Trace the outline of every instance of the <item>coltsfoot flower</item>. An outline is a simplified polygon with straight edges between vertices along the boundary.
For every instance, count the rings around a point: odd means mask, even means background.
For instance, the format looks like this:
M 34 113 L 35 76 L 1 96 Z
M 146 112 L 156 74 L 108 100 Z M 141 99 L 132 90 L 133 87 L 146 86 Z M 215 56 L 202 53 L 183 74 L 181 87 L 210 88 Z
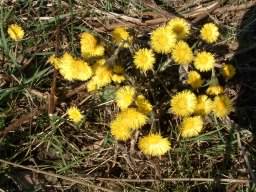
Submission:
M 195 89 L 201 87 L 204 81 L 202 79 L 200 74 L 196 71 L 190 71 L 188 74 L 187 82 L 191 87 Z
M 134 98 L 136 91 L 135 93 L 135 88 L 134 88 L 130 86 L 126 86 L 119 88 L 116 92 L 116 98 L 117 106 L 120 107 L 121 110 L 123 110 L 127 108 L 131 105 L 134 100 Z
M 233 78 L 236 73 L 236 69 L 233 65 L 229 64 L 224 64 L 221 69 L 221 74 L 222 74 L 224 78 L 229 80 L 229 79 Z
M 19 41 L 23 39 L 25 33 L 24 32 L 23 28 L 20 26 L 16 24 L 11 24 L 8 28 L 7 32 L 12 40 L 17 41 Z
M 208 43 L 212 43 L 216 42 L 219 36 L 219 33 L 218 28 L 215 24 L 211 23 L 208 23 L 204 25 L 200 31 L 200 35 L 201 39 Z
M 191 137 L 198 136 L 201 131 L 202 131 L 203 127 L 203 121 L 201 117 L 202 116 L 195 116 L 193 117 L 185 117 L 182 122 L 181 125 L 180 129 L 181 131 L 181 135 L 184 139 L 185 138 Z
M 152 50 L 145 48 L 141 48 L 143 49 L 140 49 L 135 53 L 134 58 L 134 63 L 136 67 L 137 68 L 144 72 L 149 71 L 147 70 L 151 70 L 153 69 L 153 65 L 155 62 L 155 56 Z
M 187 43 L 183 41 L 179 41 L 174 47 L 172 51 L 172 57 L 174 61 L 178 64 L 183 65 L 187 65 L 191 63 L 193 59 L 193 54 L 192 50 Z
M 170 140 L 169 142 L 167 138 L 163 138 L 160 134 L 150 134 L 146 136 L 145 136 L 139 140 L 139 142 L 138 146 L 141 151 L 146 155 L 153 156 L 159 156 L 163 155 L 171 149 L 171 145 Z
M 197 98 L 197 103 L 195 111 L 195 114 L 202 115 L 207 115 L 211 112 L 212 108 L 212 100 L 206 95 L 199 95 Z
M 68 108 L 67 113 L 70 120 L 77 124 L 78 123 L 82 120 L 84 116 L 83 116 L 81 112 L 77 107 L 73 106 L 73 107 Z
M 159 27 L 152 32 L 150 40 L 151 46 L 154 51 L 158 53 L 165 54 L 167 54 L 171 52 L 176 42 L 176 36 L 175 34 L 170 32 L 165 26 L 160 26 L 162 27 Z
M 213 101 L 212 109 L 213 113 L 215 116 L 220 118 L 228 116 L 233 110 L 233 103 L 230 99 L 230 98 L 224 95 L 220 95 L 222 96 L 215 96 L 214 100 Z
M 168 22 L 166 27 L 168 27 L 166 28 L 172 32 L 172 33 L 176 34 L 177 38 L 179 39 L 183 39 L 187 37 L 189 35 L 190 31 L 190 25 L 185 19 L 181 18 L 176 18 L 172 19 Z
M 214 67 L 215 62 L 215 58 L 214 58 L 213 54 L 209 53 L 210 52 L 202 51 L 204 52 L 200 52 L 195 56 L 194 63 L 195 68 L 197 69 L 201 72 L 206 72 L 212 70 Z
M 184 90 L 184 91 L 179 92 L 175 95 L 172 97 L 171 102 L 171 109 L 172 113 L 173 113 L 178 116 L 186 116 L 190 115 L 194 112 L 196 108 L 197 100 L 196 95 L 192 92 L 188 90 Z
M 129 33 L 126 29 L 125 27 L 116 27 L 112 32 L 113 41 L 117 46 L 122 45 L 122 47 L 127 48 L 131 45 L 132 39 L 132 38 Z

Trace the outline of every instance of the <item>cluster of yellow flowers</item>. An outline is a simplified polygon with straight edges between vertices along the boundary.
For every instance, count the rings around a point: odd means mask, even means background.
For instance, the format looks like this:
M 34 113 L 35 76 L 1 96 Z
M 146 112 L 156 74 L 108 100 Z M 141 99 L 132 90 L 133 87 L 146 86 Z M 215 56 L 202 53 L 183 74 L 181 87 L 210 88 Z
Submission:
M 187 21 L 181 18 L 173 18 L 166 25 L 158 27 L 150 34 L 149 47 L 142 47 L 133 52 L 133 63 L 135 68 L 146 74 L 149 71 L 153 71 L 157 60 L 157 55 L 163 54 L 186 71 L 186 81 L 188 88 L 173 95 L 170 101 L 171 113 L 182 119 L 179 129 L 182 137 L 191 137 L 199 135 L 202 131 L 205 123 L 206 116 L 214 115 L 218 118 L 223 118 L 229 115 L 233 109 L 233 102 L 225 93 L 224 87 L 220 85 L 216 72 L 215 66 L 216 62 L 214 54 L 206 50 L 193 50 L 186 41 L 191 33 L 191 26 Z M 87 91 L 90 92 L 100 89 L 112 83 L 117 84 L 124 83 L 115 91 L 115 101 L 120 111 L 110 123 L 110 129 L 111 133 L 117 140 L 126 141 L 131 138 L 134 132 L 139 130 L 148 123 L 150 116 L 153 111 L 153 107 L 149 100 L 134 87 L 126 84 L 125 69 L 117 58 L 118 52 L 115 52 L 111 57 L 107 58 L 106 53 L 107 49 L 106 45 L 90 32 L 83 32 L 80 37 L 80 57 L 76 57 L 66 51 L 62 56 L 51 55 L 47 61 L 67 80 L 72 81 L 77 80 L 86 82 Z M 171 147 L 170 141 L 159 134 L 150 132 L 149 134 L 139 139 L 138 147 L 145 155 L 158 156 L 165 154 Z M 125 27 L 117 27 L 112 32 L 112 42 L 117 47 L 116 50 L 131 48 L 133 50 L 132 44 L 134 39 Z M 212 23 L 207 23 L 200 29 L 200 37 L 202 41 L 208 44 L 216 42 L 219 36 L 219 31 L 217 26 Z M 67 109 L 68 118 L 76 124 L 80 123 L 85 117 L 77 107 L 73 106 Z M 19 26 L 14 24 L 9 26 L 8 33 L 13 40 L 18 41 L 24 37 L 24 30 Z M 236 69 L 230 64 L 223 64 L 219 72 L 226 81 L 232 78 L 236 74 Z M 212 73 L 210 81 L 203 79 L 201 75 L 208 72 Z M 205 86 L 208 86 L 205 91 Z

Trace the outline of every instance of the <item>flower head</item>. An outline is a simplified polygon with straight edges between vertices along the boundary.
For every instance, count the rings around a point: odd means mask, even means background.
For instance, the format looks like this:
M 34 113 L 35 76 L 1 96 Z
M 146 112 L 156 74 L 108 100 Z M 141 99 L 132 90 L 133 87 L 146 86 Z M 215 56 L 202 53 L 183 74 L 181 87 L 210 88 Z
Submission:
M 24 31 L 21 26 L 20 26 L 16 24 L 11 24 L 8 28 L 8 30 L 7 31 L 11 39 L 15 41 L 19 41 L 23 39 L 24 35 Z
M 139 140 L 139 142 L 138 146 L 141 151 L 146 155 L 155 156 L 159 156 L 163 155 L 171 149 L 171 144 L 168 140 L 167 138 L 163 138 L 160 134 L 150 134 L 146 136 L 145 136 Z
M 206 92 L 208 95 L 213 95 L 213 96 L 221 94 L 225 91 L 224 90 L 222 86 L 218 84 L 214 84 L 210 85 L 207 89 Z
M 151 40 L 151 46 L 154 51 L 158 53 L 166 54 L 170 53 L 176 42 L 176 36 L 174 33 L 170 33 L 170 32 L 166 27 L 162 26 L 160 27 L 159 27 L 152 32 L 150 42 Z
M 193 137 L 199 135 L 203 128 L 203 121 L 201 117 L 202 116 L 196 116 L 192 117 L 185 117 L 182 122 L 181 125 L 180 130 L 181 128 L 181 136 L 184 138 Z
M 147 114 L 151 112 L 152 110 L 152 106 L 148 100 L 142 95 L 138 95 L 135 101 L 136 106 L 137 104 L 138 110 L 139 111 L 144 114 Z
M 172 113 L 173 113 L 178 116 L 187 116 L 193 113 L 196 107 L 197 101 L 196 95 L 192 92 L 188 90 L 185 90 L 178 93 L 174 96 L 172 97 L 171 102 L 171 109 Z
M 190 71 L 188 74 L 187 82 L 191 87 L 195 89 L 196 88 L 197 88 L 201 87 L 204 81 L 202 79 L 200 74 L 196 71 Z
M 115 139 L 123 141 L 129 140 L 127 139 L 131 138 L 133 130 L 126 125 L 122 117 L 119 117 L 117 118 L 111 122 L 110 126 L 111 130 L 111 134 L 115 137 Z
M 135 89 L 133 87 L 129 86 L 126 86 L 122 87 L 116 91 L 116 100 L 118 107 L 120 107 L 121 110 L 123 110 L 129 107 L 129 105 L 131 105 L 134 99 L 135 93 Z
M 144 72 L 149 71 L 147 70 L 151 70 L 153 69 L 153 65 L 155 62 L 155 57 L 153 51 L 149 49 L 143 48 L 141 49 L 140 49 L 135 53 L 134 58 L 134 63 L 136 67 L 137 68 L 143 71 Z
M 124 75 L 114 74 L 111 76 L 113 82 L 119 84 L 124 81 L 125 81 L 125 76 Z
M 126 27 L 117 27 L 112 31 L 112 35 L 114 43 L 119 46 L 120 45 L 122 45 L 122 47 L 128 48 L 130 45 L 132 41 L 132 37 L 130 36 L 128 31 L 124 28 Z
M 204 72 L 209 71 L 214 68 L 215 60 L 214 56 L 212 56 L 214 55 L 208 52 L 204 51 L 203 52 L 199 52 L 196 56 L 194 60 L 194 64 L 195 68 L 199 70 L 200 72 Z
M 53 64 L 53 66 L 55 69 L 59 69 L 59 66 L 61 62 L 60 58 L 59 58 L 54 54 L 52 55 L 48 58 L 47 63 L 50 63 L 52 66 Z
M 187 43 L 183 41 L 179 41 L 174 47 L 172 51 L 172 57 L 175 62 L 181 65 L 187 65 L 191 63 L 193 59 L 193 53 L 191 49 Z
M 73 107 L 68 108 L 67 112 L 69 119 L 75 123 L 79 123 L 83 118 L 84 117 L 80 111 L 77 107 L 73 106 Z
M 210 113 L 212 109 L 212 100 L 210 98 L 209 99 L 207 95 L 201 95 L 197 97 L 197 103 L 195 111 L 195 114 L 202 115 L 206 115 Z
M 76 59 L 72 57 L 73 56 L 68 53 L 66 53 L 57 61 L 61 62 L 58 64 L 58 66 L 60 73 L 65 79 L 70 80 L 78 80 L 85 81 L 89 79 L 92 75 L 92 70 L 90 66 L 84 61 L 80 59 Z
M 190 31 L 190 25 L 185 19 L 181 18 L 173 18 L 175 19 L 171 19 L 167 24 L 167 28 L 173 33 L 176 34 L 177 38 L 179 39 L 183 39 L 187 37 L 189 35 Z
M 212 110 L 215 116 L 218 117 L 225 117 L 229 115 L 233 110 L 233 102 L 229 99 L 230 98 L 224 95 L 220 95 L 222 96 L 215 96 L 212 107 Z
M 211 23 L 208 23 L 204 25 L 200 31 L 200 35 L 201 39 L 207 42 L 208 43 L 213 43 L 217 41 L 219 34 L 218 28 L 215 24 Z
M 129 139 L 131 135 L 133 130 L 138 129 L 145 125 L 147 121 L 147 117 L 146 116 L 135 109 L 133 108 L 129 108 L 125 110 L 120 112 L 117 116 L 110 124 L 111 132 L 114 137 L 119 140 L 125 140 Z
M 104 54 L 105 49 L 103 45 L 97 42 L 97 39 L 91 34 L 87 32 L 83 32 L 85 33 L 82 33 L 80 41 L 81 48 L 81 52 L 82 56 L 87 58 L 90 57 L 96 57 L 103 56 Z
M 97 62 L 93 67 L 94 71 L 94 75 L 87 84 L 87 89 L 89 92 L 92 91 L 99 89 L 111 83 L 113 74 L 111 70 L 108 66 L 104 65 L 100 64 L 102 63 Z
M 224 78 L 229 79 L 233 78 L 233 77 L 236 73 L 236 69 L 233 65 L 229 64 L 224 64 L 222 67 L 221 72 L 224 77 Z

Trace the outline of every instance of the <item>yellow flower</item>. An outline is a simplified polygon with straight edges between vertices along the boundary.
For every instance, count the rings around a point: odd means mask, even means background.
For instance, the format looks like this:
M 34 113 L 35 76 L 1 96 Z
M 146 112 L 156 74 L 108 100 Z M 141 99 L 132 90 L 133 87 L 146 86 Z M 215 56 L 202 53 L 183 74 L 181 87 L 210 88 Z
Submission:
M 190 25 L 185 19 L 181 18 L 173 18 L 175 19 L 171 19 L 167 24 L 167 28 L 173 33 L 176 34 L 177 38 L 179 39 L 183 39 L 187 37 L 189 35 L 190 31 Z
M 145 136 L 139 140 L 139 142 L 138 146 L 141 151 L 146 155 L 155 156 L 159 156 L 163 155 L 171 149 L 171 144 L 168 140 L 167 138 L 163 138 L 160 134 L 150 134 L 146 136 Z
M 172 97 L 171 102 L 171 109 L 172 113 L 173 113 L 178 116 L 186 116 L 191 115 L 194 111 L 196 107 L 197 101 L 196 95 L 192 92 L 188 90 L 185 90 L 178 93 L 174 96 Z
M 151 40 L 151 46 L 154 51 L 158 53 L 166 54 L 170 53 L 176 42 L 176 36 L 174 33 L 170 33 L 170 32 L 166 27 L 162 26 L 160 27 L 159 27 L 152 32 L 150 42 Z
M 73 56 L 68 53 L 65 53 L 62 58 L 59 59 L 60 62 L 58 66 L 60 73 L 65 79 L 70 80 L 78 80 L 85 81 L 89 79 L 92 75 L 92 70 L 90 66 L 84 61 L 80 59 L 76 59 L 72 57 Z
M 74 59 L 72 55 L 66 52 L 65 52 L 63 56 L 60 58 L 60 62 L 59 69 L 61 75 L 67 80 L 74 80 L 74 75 L 73 71 L 75 70 L 73 70 L 74 64 Z
M 152 106 L 148 100 L 142 95 L 138 95 L 135 101 L 136 106 L 137 104 L 138 110 L 139 111 L 144 114 L 147 114 L 151 112 L 152 110 Z
M 210 113 L 212 109 L 212 100 L 210 98 L 209 99 L 207 95 L 201 95 L 197 97 L 197 103 L 195 111 L 196 114 L 201 115 L 206 115 Z
M 114 120 L 112 120 L 110 124 L 111 132 L 118 140 L 125 140 L 129 139 L 132 131 L 136 129 L 139 129 L 146 124 L 148 119 L 147 116 L 141 113 L 134 108 L 128 108 L 119 113 Z M 118 131 L 119 129 L 119 133 Z
M 229 98 L 229 97 L 223 95 L 221 96 L 215 96 L 213 103 L 212 112 L 213 110 L 213 112 L 216 117 L 221 117 L 219 118 L 227 116 L 233 111 L 233 103 Z
M 120 107 L 121 110 L 123 110 L 129 107 L 129 105 L 131 105 L 134 99 L 135 93 L 135 89 L 133 87 L 129 86 L 126 86 L 122 87 L 116 91 L 116 100 L 118 107 Z
M 130 36 L 128 31 L 123 27 L 117 27 L 112 31 L 112 35 L 114 43 L 119 46 L 120 45 L 122 45 L 122 47 L 128 48 L 130 45 L 132 41 L 132 37 Z
M 209 95 L 214 95 L 212 96 L 218 95 L 223 93 L 224 91 L 223 87 L 218 84 L 215 84 L 211 85 L 207 88 L 206 93 Z
M 92 34 L 85 32 L 83 33 L 82 33 L 80 41 L 81 48 L 81 52 L 82 56 L 86 58 L 91 57 L 96 57 L 103 56 L 104 54 L 105 49 L 103 45 L 97 42 L 97 40 Z
M 187 82 L 191 87 L 195 89 L 196 88 L 197 88 L 201 87 L 204 81 L 202 79 L 200 74 L 196 71 L 190 71 L 188 74 Z
M 11 39 L 15 41 L 19 41 L 23 39 L 24 35 L 24 31 L 21 26 L 20 26 L 16 24 L 11 24 L 8 28 L 8 30 L 7 31 Z
M 151 70 L 153 69 L 153 65 L 155 62 L 155 58 L 154 53 L 149 49 L 144 48 L 140 49 L 135 53 L 134 58 L 134 63 L 136 67 L 137 68 L 143 71 L 144 72 L 149 71 L 147 70 Z
M 219 34 L 218 28 L 215 24 L 211 23 L 208 23 L 204 25 L 200 31 L 200 35 L 201 39 L 207 42 L 208 43 L 213 43 L 217 41 Z
M 233 78 L 233 77 L 236 73 L 236 69 L 233 65 L 229 64 L 224 64 L 222 67 L 221 72 L 223 76 L 227 79 L 229 79 Z
M 116 119 L 111 122 L 110 126 L 111 130 L 111 134 L 115 137 L 115 139 L 123 141 L 125 141 L 132 137 L 132 131 L 133 133 L 132 129 L 127 126 L 124 122 L 123 117 L 121 118 L 122 117 L 117 117 Z
M 92 74 L 92 70 L 90 66 L 89 67 L 88 63 L 80 59 L 76 59 L 73 64 L 74 65 L 73 67 L 74 79 L 77 80 L 85 81 L 89 79 L 90 77 L 91 79 Z
M 80 111 L 77 107 L 73 106 L 73 107 L 68 108 L 67 112 L 69 119 L 75 123 L 79 123 L 83 118 L 84 117 Z
M 203 128 L 203 121 L 201 117 L 202 116 L 196 116 L 192 117 L 185 117 L 182 122 L 181 125 L 180 130 L 181 128 L 181 136 L 184 138 L 193 137 L 199 135 Z
M 194 64 L 195 68 L 199 70 L 200 72 L 204 72 L 209 71 L 214 68 L 215 60 L 214 56 L 212 56 L 214 55 L 208 52 L 204 51 L 199 53 L 198 53 L 195 58 L 194 60 Z
M 94 73 L 95 73 L 91 80 L 87 83 L 87 89 L 89 92 L 95 90 L 99 89 L 111 83 L 113 74 L 111 70 L 108 66 L 102 65 L 101 65 L 98 63 L 96 63 L 94 67 Z
M 125 76 L 123 75 L 113 74 L 112 77 L 111 76 L 113 82 L 115 83 L 119 83 L 119 84 L 125 80 Z
M 174 61 L 178 64 L 183 65 L 187 65 L 191 63 L 193 59 L 193 53 L 191 49 L 187 43 L 183 41 L 179 41 L 174 47 L 172 51 L 172 57 Z
M 61 62 L 60 58 L 59 58 L 54 54 L 52 55 L 48 58 L 47 63 L 50 63 L 52 66 L 53 64 L 53 66 L 55 69 L 59 69 L 59 66 Z

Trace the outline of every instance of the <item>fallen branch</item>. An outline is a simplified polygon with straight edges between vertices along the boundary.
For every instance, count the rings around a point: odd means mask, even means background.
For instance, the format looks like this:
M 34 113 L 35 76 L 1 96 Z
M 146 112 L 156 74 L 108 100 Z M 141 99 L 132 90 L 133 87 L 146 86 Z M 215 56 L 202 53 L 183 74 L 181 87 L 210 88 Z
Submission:
M 163 182 L 210 182 L 229 183 L 233 183 L 248 184 L 253 183 L 253 180 L 243 179 L 235 179 L 215 178 L 169 178 L 149 179 L 122 179 L 110 178 L 90 177 L 83 177 L 85 178 L 79 177 L 72 177 L 72 178 L 44 171 L 29 167 L 28 167 L 14 163 L 1 159 L 0 158 L 0 162 L 3 163 L 16 167 L 17 167 L 37 173 L 46 175 L 58 178 L 83 185 L 84 185 L 98 189 L 100 189 L 107 192 L 112 191 L 92 184 L 86 183 L 84 182 L 95 181 L 101 181 L 105 182 L 109 181 L 116 182 L 139 183 L 149 183 L 162 181 Z

